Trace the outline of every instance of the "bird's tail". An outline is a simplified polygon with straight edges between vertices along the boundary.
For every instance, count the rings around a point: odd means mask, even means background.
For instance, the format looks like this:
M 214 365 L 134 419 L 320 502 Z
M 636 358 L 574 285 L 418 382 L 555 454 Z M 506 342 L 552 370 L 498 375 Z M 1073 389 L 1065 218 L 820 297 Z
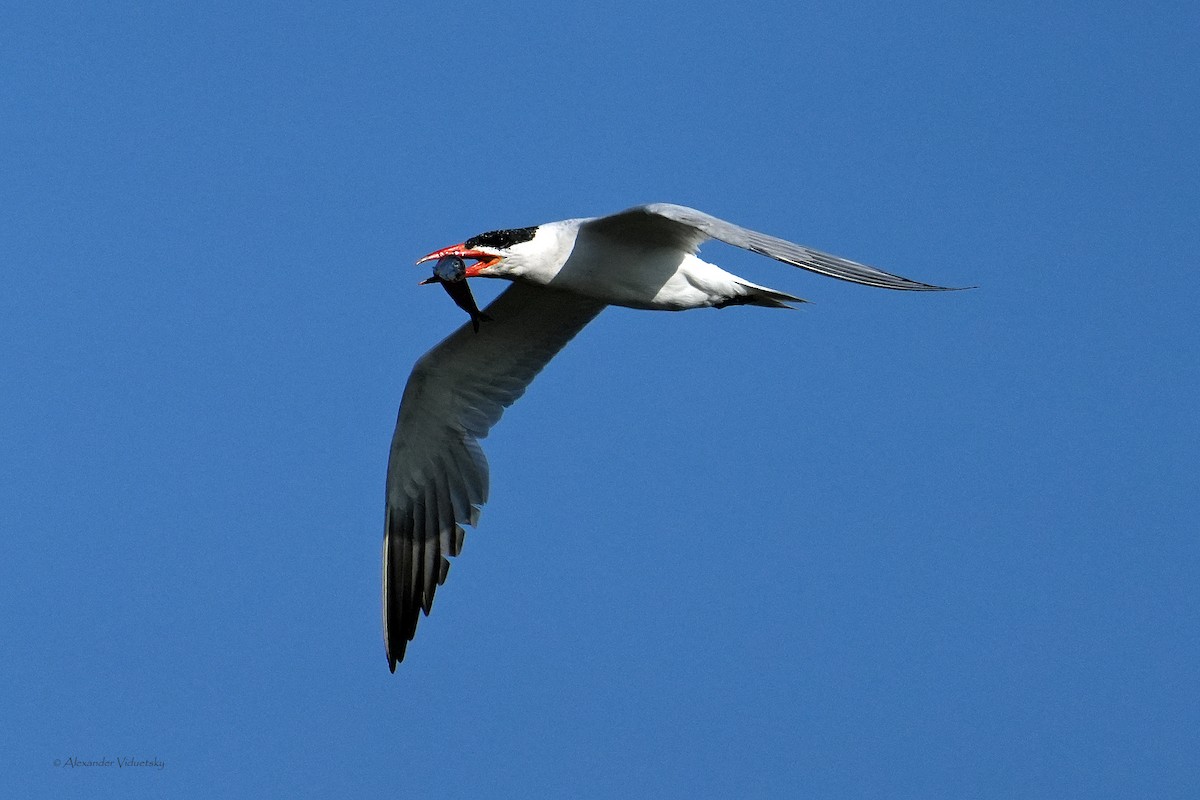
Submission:
M 774 308 L 792 308 L 792 303 L 804 303 L 808 301 L 798 297 L 739 279 L 737 283 L 738 287 L 743 293 L 723 303 L 719 307 L 724 307 L 730 305 L 751 305 Z

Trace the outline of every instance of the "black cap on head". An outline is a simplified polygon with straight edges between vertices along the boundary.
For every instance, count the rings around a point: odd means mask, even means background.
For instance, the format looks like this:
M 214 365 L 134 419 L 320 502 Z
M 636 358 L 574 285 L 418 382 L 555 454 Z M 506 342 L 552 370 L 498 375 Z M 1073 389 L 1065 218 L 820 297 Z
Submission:
M 525 228 L 496 230 L 479 234 L 465 241 L 464 246 L 470 250 L 481 246 L 499 249 L 506 249 L 514 245 L 531 240 L 539 229 L 535 226 Z

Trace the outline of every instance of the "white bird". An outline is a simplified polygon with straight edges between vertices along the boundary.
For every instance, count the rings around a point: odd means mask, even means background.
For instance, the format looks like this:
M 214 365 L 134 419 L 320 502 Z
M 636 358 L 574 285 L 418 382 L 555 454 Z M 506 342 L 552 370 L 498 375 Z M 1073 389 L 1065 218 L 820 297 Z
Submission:
M 514 283 L 486 308 L 482 329 L 474 318 L 418 360 L 404 390 L 388 462 L 383 560 L 383 620 L 387 659 L 393 673 L 415 633 L 420 610 L 428 616 L 436 589 L 447 577 L 448 557 L 460 554 L 465 524 L 475 526 L 488 494 L 488 467 L 479 442 L 559 350 L 609 304 L 656 311 L 750 305 L 786 308 L 801 298 L 747 281 L 696 257 L 700 244 L 713 238 L 810 271 L 861 284 L 897 290 L 934 291 L 948 288 L 917 282 L 732 224 L 694 209 L 670 204 L 651 204 L 604 217 L 558 221 L 527 228 L 490 231 L 426 255 L 416 263 L 453 257 L 473 261 L 463 277 L 507 278 Z

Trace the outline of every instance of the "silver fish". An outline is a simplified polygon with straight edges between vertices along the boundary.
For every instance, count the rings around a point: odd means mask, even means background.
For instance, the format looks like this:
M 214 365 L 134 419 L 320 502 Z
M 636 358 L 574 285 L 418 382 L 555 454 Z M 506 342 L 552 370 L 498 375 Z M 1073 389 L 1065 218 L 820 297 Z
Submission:
M 465 277 L 466 269 L 465 262 L 457 256 L 444 256 L 437 261 L 433 269 L 433 276 L 420 284 L 440 283 L 451 298 L 458 306 L 469 314 L 474 332 L 478 333 L 481 321 L 491 321 L 491 317 L 480 311 Z
M 466 272 L 466 266 L 464 260 L 460 257 L 451 255 L 440 258 L 433 267 L 433 276 L 443 282 L 463 280 Z

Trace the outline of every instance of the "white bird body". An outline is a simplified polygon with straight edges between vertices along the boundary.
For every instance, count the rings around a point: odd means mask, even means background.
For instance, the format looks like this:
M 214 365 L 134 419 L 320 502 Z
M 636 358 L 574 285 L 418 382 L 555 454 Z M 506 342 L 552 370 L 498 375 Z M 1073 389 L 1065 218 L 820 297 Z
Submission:
M 528 228 L 491 231 L 427 255 L 418 262 L 453 257 L 478 261 L 466 268 L 464 277 L 506 278 L 515 284 L 416 362 L 404 391 L 388 462 L 383 559 L 383 622 L 389 666 L 393 671 L 415 633 L 419 612 L 429 613 L 436 587 L 445 581 L 450 557 L 460 554 L 464 536 L 463 524 L 474 526 L 488 493 L 488 468 L 479 442 L 540 371 L 569 340 L 608 305 L 670 311 L 745 304 L 784 308 L 800 298 L 746 281 L 696 256 L 700 243 L 714 238 L 814 272 L 858 283 L 892 289 L 927 291 L 940 289 L 743 228 L 687 207 L 665 204 L 636 207 L 607 217 L 565 220 Z M 470 295 L 466 285 L 452 280 L 456 304 Z
M 595 219 L 573 219 L 540 225 L 531 240 L 513 246 L 505 259 L 496 265 L 479 271 L 475 276 L 516 280 L 585 295 L 607 304 L 650 310 L 680 310 L 728 305 L 749 294 L 748 289 L 764 289 L 674 246 L 623 238 L 592 230 L 589 226 Z M 779 292 L 780 297 L 796 302 L 800 299 Z

